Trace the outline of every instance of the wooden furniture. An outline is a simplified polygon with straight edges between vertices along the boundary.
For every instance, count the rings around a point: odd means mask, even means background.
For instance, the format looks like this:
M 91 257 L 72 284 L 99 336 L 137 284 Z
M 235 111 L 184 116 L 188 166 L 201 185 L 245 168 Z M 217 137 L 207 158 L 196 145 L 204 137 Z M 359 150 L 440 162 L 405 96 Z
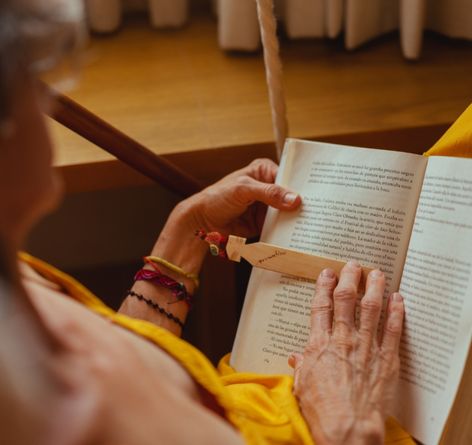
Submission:
M 55 105 L 51 111 L 51 115 L 56 121 L 83 138 L 99 147 L 139 173 L 151 180 L 159 183 L 167 189 L 184 197 L 190 196 L 201 190 L 199 182 L 167 160 L 159 156 L 133 139 L 66 96 L 59 94 L 55 98 Z M 55 94 L 50 92 L 51 97 Z

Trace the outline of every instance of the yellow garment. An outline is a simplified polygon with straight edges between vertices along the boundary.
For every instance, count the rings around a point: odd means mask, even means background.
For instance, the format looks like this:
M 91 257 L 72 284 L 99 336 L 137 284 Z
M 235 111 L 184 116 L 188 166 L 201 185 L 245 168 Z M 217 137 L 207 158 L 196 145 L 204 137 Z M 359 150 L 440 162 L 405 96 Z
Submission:
M 19 258 L 48 280 L 59 285 L 69 296 L 100 315 L 156 344 L 177 360 L 195 381 L 210 393 L 224 410 L 227 418 L 243 436 L 247 444 L 256 445 L 292 444 L 297 445 L 312 445 L 313 441 L 308 428 L 299 410 L 297 402 L 292 393 L 292 377 L 280 375 L 263 375 L 251 373 L 238 373 L 229 366 L 229 354 L 223 358 L 216 370 L 202 353 L 189 344 L 165 330 L 151 323 L 131 318 L 117 313 L 108 307 L 77 281 L 49 265 L 27 254 L 22 253 Z M 410 437 L 393 419 L 388 419 L 387 424 L 386 444 L 411 445 L 416 444 Z
M 438 141 L 434 145 L 431 149 L 426 152 L 425 155 L 430 156 L 435 155 L 442 156 L 465 157 L 472 158 L 472 103 Z

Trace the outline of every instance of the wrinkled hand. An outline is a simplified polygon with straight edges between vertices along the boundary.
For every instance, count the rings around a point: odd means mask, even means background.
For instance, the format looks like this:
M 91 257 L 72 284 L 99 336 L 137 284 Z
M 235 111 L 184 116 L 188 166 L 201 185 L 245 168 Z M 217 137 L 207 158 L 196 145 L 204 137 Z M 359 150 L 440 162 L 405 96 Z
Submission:
M 180 267 L 188 273 L 198 274 L 208 250 L 208 245 L 195 236 L 195 230 L 202 229 L 208 232 L 217 231 L 223 234 L 233 234 L 248 238 L 260 234 L 267 205 L 283 210 L 293 210 L 300 206 L 301 200 L 300 196 L 273 183 L 276 177 L 278 166 L 267 158 L 254 161 L 248 166 L 233 173 L 189 198 L 180 202 L 171 213 L 152 250 L 151 254 L 163 258 Z M 195 289 L 195 285 L 191 280 L 187 279 L 183 282 L 191 294 Z M 122 308 L 127 314 L 131 312 Z
M 246 237 L 259 235 L 262 227 L 267 205 L 282 210 L 292 210 L 297 208 L 301 202 L 300 196 L 274 183 L 278 167 L 274 162 L 268 159 L 257 159 L 246 167 L 231 174 L 185 201 L 185 205 L 191 207 L 196 229 L 202 228 L 208 231 L 219 231 L 223 233 L 231 233 Z
M 310 339 L 303 354 L 294 354 L 289 359 L 289 364 L 295 368 L 294 392 L 299 401 L 302 412 L 318 445 L 356 444 L 382 444 L 384 437 L 384 420 L 393 401 L 399 371 L 399 345 L 402 328 L 404 310 L 402 297 L 397 293 L 389 298 L 383 337 L 380 343 L 377 338 L 377 330 L 385 285 L 385 277 L 381 271 L 372 271 L 368 276 L 365 293 L 360 304 L 359 327 L 355 322 L 355 310 L 361 269 L 357 263 L 349 262 L 342 271 L 338 283 L 334 272 L 328 269 L 322 272 L 317 281 L 312 310 Z

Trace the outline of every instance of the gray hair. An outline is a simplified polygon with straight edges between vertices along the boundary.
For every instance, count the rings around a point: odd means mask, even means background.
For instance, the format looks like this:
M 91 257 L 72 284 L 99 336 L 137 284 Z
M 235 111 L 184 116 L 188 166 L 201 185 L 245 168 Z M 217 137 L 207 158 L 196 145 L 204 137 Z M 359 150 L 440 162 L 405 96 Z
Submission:
M 26 69 L 34 71 L 42 71 L 49 70 L 61 60 L 66 55 L 73 55 L 82 47 L 86 36 L 84 21 L 83 0 L 1 0 L 0 9 L 0 122 L 8 117 L 13 79 L 18 69 Z

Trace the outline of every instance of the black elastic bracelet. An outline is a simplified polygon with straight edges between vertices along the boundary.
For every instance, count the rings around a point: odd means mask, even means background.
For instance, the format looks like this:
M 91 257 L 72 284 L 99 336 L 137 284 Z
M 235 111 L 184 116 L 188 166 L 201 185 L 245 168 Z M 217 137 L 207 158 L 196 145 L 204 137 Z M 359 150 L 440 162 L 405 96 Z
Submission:
M 127 290 L 127 295 L 137 298 L 139 300 L 144 302 L 155 310 L 164 315 L 169 319 L 174 322 L 178 325 L 183 329 L 184 323 L 177 317 L 173 314 L 167 311 L 157 303 L 145 297 L 141 294 L 135 292 L 131 290 Z

